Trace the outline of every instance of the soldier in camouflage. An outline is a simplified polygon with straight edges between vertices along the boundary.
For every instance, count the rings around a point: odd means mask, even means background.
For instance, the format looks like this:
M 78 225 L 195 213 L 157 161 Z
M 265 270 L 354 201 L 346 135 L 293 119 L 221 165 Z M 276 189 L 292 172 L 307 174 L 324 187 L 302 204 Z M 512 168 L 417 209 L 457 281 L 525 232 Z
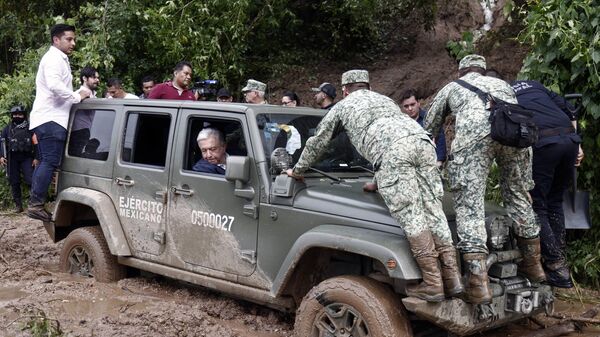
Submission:
M 393 100 L 370 90 L 368 74 L 367 70 L 351 70 L 342 75 L 342 90 L 345 98 L 333 107 L 320 123 L 314 136 L 308 139 L 305 147 L 295 167 L 287 171 L 288 175 L 298 178 L 325 152 L 330 141 L 342 131 L 346 132 L 349 139 L 359 153 L 373 164 L 376 169 L 375 177 L 381 194 L 392 215 L 405 231 L 412 251 L 423 276 L 423 282 L 415 286 L 407 287 L 407 294 L 430 301 L 440 301 L 444 299 L 444 293 L 449 296 L 456 296 L 464 291 L 457 266 L 456 255 L 447 221 L 442 209 L 441 199 L 443 190 L 436 162 L 435 146 L 418 123 L 403 113 Z
M 528 193 L 531 183 L 530 159 L 529 150 L 505 146 L 491 139 L 488 108 L 478 95 L 455 82 L 451 82 L 441 89 L 434 98 L 425 121 L 425 129 L 436 135 L 447 114 L 453 114 L 456 119 L 455 136 L 450 151 L 448 166 L 450 186 L 453 191 L 459 240 L 458 246 L 467 265 L 468 280 L 466 285 L 467 299 L 473 303 L 486 303 L 491 301 L 492 296 L 488 286 L 486 260 L 488 252 L 486 244 L 487 240 L 484 215 L 484 197 L 486 182 L 491 164 L 495 160 L 500 168 L 501 176 L 501 190 L 507 212 L 514 223 L 514 230 L 524 257 L 518 269 L 533 282 L 542 282 L 545 277 L 540 261 L 539 227 L 534 216 Z M 486 68 L 485 59 L 479 55 L 467 55 L 460 61 L 459 72 L 461 79 L 485 92 L 510 103 L 517 103 L 514 92 L 508 83 L 501 80 L 483 75 Z
M 262 82 L 253 79 L 249 79 L 245 87 L 241 90 L 244 96 L 244 100 L 248 103 L 257 104 L 267 104 L 269 103 L 265 100 L 266 84 Z

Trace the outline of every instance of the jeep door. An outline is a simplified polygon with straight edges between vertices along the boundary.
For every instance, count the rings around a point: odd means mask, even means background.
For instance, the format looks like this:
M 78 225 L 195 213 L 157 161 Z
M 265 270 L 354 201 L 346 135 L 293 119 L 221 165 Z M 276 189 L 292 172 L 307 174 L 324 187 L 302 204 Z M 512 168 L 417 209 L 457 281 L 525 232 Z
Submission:
M 234 195 L 235 184 L 226 180 L 224 174 L 209 163 L 201 162 L 202 156 L 197 140 L 200 130 L 209 128 L 217 130 L 227 141 L 226 150 L 228 156 L 236 155 L 253 156 L 247 131 L 245 115 L 218 111 L 206 111 L 190 109 L 185 109 L 181 111 L 176 139 L 176 149 L 172 165 L 171 192 L 169 200 L 169 217 L 167 227 L 168 240 L 172 239 L 177 254 L 184 262 L 184 268 L 195 272 L 219 275 L 216 271 L 245 276 L 251 275 L 255 268 L 258 223 L 257 218 L 258 188 L 255 188 L 256 194 L 245 198 Z M 251 184 L 258 185 L 256 167 L 251 167 Z
M 113 177 L 113 192 L 124 232 L 128 240 L 134 256 L 150 260 L 159 260 L 158 256 L 164 252 L 166 215 L 166 201 L 168 189 L 168 174 L 172 148 L 172 142 L 177 109 L 168 108 L 141 107 L 125 107 L 124 126 L 121 133 L 119 157 L 115 165 Z

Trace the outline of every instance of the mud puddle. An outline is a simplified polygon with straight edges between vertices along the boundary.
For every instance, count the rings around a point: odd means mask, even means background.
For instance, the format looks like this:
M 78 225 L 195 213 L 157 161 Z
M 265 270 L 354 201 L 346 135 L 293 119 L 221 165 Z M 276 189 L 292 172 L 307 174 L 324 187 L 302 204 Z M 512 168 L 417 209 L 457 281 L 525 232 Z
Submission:
M 50 319 L 58 321 L 65 336 L 93 336 L 97 337 L 120 336 L 146 336 L 150 337 L 167 336 L 255 337 L 290 337 L 293 333 L 293 316 L 246 302 L 231 299 L 199 287 L 149 274 L 127 278 L 115 283 L 106 284 L 61 273 L 57 269 L 60 245 L 51 242 L 42 225 L 23 216 L 9 217 L 0 217 L 0 231 L 7 229 L 0 241 L 0 336 L 29 336 L 29 332 L 20 330 L 32 312 L 42 312 Z M 595 303 L 580 304 L 576 298 L 596 298 L 600 304 L 600 297 L 597 293 L 580 295 L 567 292 L 567 300 L 558 301 L 555 311 L 581 314 Z M 530 322 L 517 323 L 477 336 L 496 337 L 520 336 L 539 327 Z M 600 327 L 586 327 L 583 334 L 573 333 L 571 337 L 600 337 Z M 547 319 L 549 325 L 557 322 Z

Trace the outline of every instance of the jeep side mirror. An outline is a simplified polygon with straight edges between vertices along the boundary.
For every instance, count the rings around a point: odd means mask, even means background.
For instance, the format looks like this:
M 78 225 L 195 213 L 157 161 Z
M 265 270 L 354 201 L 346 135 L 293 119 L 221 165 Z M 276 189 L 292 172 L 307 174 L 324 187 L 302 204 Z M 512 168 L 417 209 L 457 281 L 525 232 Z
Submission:
M 239 181 L 243 183 L 247 183 L 250 179 L 250 169 L 251 161 L 249 157 L 245 156 L 228 156 L 226 160 L 226 168 L 225 179 L 232 182 Z
M 249 200 L 255 198 L 255 192 L 252 186 L 245 186 L 250 180 L 250 172 L 251 162 L 250 157 L 244 156 L 228 156 L 226 162 L 226 172 L 225 176 L 226 180 L 230 181 L 235 183 L 234 191 L 234 195 Z

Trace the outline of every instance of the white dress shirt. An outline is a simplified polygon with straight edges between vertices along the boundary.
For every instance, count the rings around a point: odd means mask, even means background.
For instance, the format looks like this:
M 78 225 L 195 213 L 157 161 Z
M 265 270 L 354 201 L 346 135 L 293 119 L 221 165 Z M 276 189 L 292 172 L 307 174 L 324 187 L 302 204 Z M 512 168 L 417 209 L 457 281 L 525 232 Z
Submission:
M 53 121 L 60 125 L 66 129 L 67 127 L 70 109 L 72 104 L 80 102 L 81 98 L 78 93 L 73 92 L 72 77 L 68 56 L 52 45 L 41 59 L 36 77 L 36 97 L 30 115 L 30 130 L 45 123 Z

